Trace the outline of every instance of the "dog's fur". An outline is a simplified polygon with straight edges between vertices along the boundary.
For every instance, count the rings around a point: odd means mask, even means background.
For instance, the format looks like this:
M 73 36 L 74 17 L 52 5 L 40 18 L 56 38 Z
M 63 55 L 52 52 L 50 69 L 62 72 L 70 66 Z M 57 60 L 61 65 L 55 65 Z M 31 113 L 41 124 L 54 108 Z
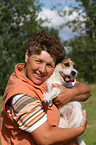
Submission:
M 50 107 L 52 104 L 53 99 L 57 97 L 60 92 L 60 89 L 56 87 L 53 87 L 52 84 L 58 84 L 63 85 L 67 87 L 73 87 L 75 82 L 75 79 L 77 75 L 77 71 L 74 67 L 75 63 L 74 65 L 74 62 L 70 59 L 69 58 L 62 61 L 62 62 L 57 65 L 56 66 L 52 75 L 48 78 L 46 82 L 47 86 L 45 87 L 47 87 L 47 91 L 43 94 L 44 98 L 42 99 L 42 103 L 48 103 Z M 72 102 L 69 102 L 63 106 L 64 107 L 59 108 L 60 112 L 60 118 L 59 127 L 64 128 L 66 128 L 79 127 L 82 121 L 83 117 L 81 109 L 82 109 L 81 104 L 79 102 L 75 101 L 70 101 Z M 77 137 L 78 144 L 81 145 L 85 145 L 84 141 L 80 138 L 82 137 Z

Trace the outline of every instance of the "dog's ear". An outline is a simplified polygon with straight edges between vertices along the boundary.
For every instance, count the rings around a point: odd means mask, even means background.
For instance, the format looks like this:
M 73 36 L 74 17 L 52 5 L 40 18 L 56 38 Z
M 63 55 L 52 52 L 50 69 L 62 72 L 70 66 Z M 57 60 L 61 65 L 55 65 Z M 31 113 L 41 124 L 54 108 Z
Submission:
M 74 62 L 75 65 L 75 62 L 73 58 L 68 58 L 73 62 Z
M 70 60 L 74 62 L 73 58 L 69 58 Z
M 73 64 L 74 68 L 76 68 L 76 64 L 74 60 L 72 59 L 74 58 L 70 58 L 70 60 L 73 62 L 74 66 Z
M 63 61 L 66 61 L 68 58 L 69 57 L 65 57 Z

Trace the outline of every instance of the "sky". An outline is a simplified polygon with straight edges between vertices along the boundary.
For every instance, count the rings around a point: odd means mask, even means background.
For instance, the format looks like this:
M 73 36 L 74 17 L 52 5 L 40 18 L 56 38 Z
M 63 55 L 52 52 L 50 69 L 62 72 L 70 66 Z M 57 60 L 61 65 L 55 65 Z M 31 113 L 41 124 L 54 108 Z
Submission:
M 77 33 L 73 33 L 72 30 L 67 27 L 64 27 L 61 31 L 59 27 L 59 26 L 64 23 L 68 21 L 68 20 L 72 20 L 73 18 L 77 16 L 77 13 L 74 11 L 73 15 L 69 16 L 68 15 L 64 17 L 60 17 L 57 11 L 64 10 L 65 8 L 68 12 L 69 11 L 69 7 L 70 3 L 73 5 L 79 6 L 78 5 L 75 1 L 76 0 L 41 0 L 39 1 L 45 5 L 43 6 L 42 7 L 42 11 L 39 13 L 38 18 L 42 18 L 44 20 L 46 18 L 48 18 L 50 21 L 50 23 L 47 23 L 47 22 L 42 25 L 45 26 L 46 26 L 50 28 L 53 27 L 57 29 L 59 29 L 59 35 L 62 41 L 63 40 L 67 40 L 74 37 L 76 34 Z M 61 1 L 61 5 L 57 7 L 55 8 L 57 9 L 51 10 L 51 9 L 55 2 L 56 5 L 58 2 L 58 5 Z
M 53 5 L 56 4 L 54 5 L 59 4 L 60 4 L 62 5 L 58 6 L 58 10 L 62 9 L 66 6 L 69 6 L 71 4 L 77 6 L 78 6 L 78 3 L 75 2 L 75 0 L 40 0 L 40 2 L 44 4 L 44 7 L 49 9 L 52 8 Z

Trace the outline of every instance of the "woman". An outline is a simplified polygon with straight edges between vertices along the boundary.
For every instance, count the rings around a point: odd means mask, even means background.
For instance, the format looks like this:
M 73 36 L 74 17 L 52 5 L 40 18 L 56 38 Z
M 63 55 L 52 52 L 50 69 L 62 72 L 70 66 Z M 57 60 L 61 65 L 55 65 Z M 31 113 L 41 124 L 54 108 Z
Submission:
M 43 94 L 46 90 L 46 80 L 53 72 L 55 65 L 60 62 L 65 58 L 65 52 L 63 47 L 58 39 L 52 34 L 45 31 L 45 32 L 38 33 L 32 37 L 28 43 L 28 50 L 25 56 L 25 64 L 21 63 L 17 64 L 15 68 L 15 72 L 11 75 L 9 80 L 4 94 L 3 99 L 1 114 L 1 143 L 5 145 L 25 145 L 23 144 L 30 145 L 34 145 L 38 144 L 42 145 L 53 144 L 57 145 L 62 144 L 66 144 L 68 143 L 72 145 L 77 145 L 76 141 L 73 141 L 75 138 L 83 133 L 86 127 L 87 120 L 86 117 L 86 113 L 84 110 L 83 113 L 84 117 L 81 126 L 78 128 L 65 128 L 67 129 L 58 128 L 59 118 L 60 120 L 60 114 L 58 110 L 57 105 L 59 107 L 71 100 L 78 100 L 82 101 L 87 99 L 91 94 L 89 87 L 83 83 L 76 82 L 76 86 L 70 89 L 56 84 L 53 85 L 59 87 L 61 91 L 59 95 L 54 102 L 56 105 L 53 104 L 51 108 L 47 106 L 42 106 L 41 101 L 43 97 Z

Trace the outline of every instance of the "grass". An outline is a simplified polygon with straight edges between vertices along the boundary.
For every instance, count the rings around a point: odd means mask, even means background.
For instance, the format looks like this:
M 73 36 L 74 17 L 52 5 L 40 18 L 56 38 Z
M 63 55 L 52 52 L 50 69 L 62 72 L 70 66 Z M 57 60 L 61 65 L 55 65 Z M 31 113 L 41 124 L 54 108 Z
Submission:
M 96 145 L 96 136 L 95 138 L 96 134 L 96 84 L 92 85 L 90 85 L 91 91 L 92 91 L 92 95 L 87 101 L 82 103 L 83 109 L 86 109 L 87 113 L 87 119 L 88 121 L 86 129 L 82 136 L 82 139 L 85 141 L 86 145 Z M 2 96 L 0 96 L 0 107 L 1 109 Z
M 1 106 L 2 100 L 2 96 L 0 96 L 0 112 L 1 110 Z M 0 140 L 0 145 L 1 145 L 1 141 Z
M 96 145 L 96 136 L 95 138 L 96 134 L 96 84 L 92 85 L 90 85 L 91 91 L 92 91 L 92 95 L 87 101 L 82 103 L 83 108 L 86 109 L 87 113 L 87 121 L 88 119 L 87 127 L 85 131 L 82 136 L 83 140 L 85 141 L 86 145 Z

